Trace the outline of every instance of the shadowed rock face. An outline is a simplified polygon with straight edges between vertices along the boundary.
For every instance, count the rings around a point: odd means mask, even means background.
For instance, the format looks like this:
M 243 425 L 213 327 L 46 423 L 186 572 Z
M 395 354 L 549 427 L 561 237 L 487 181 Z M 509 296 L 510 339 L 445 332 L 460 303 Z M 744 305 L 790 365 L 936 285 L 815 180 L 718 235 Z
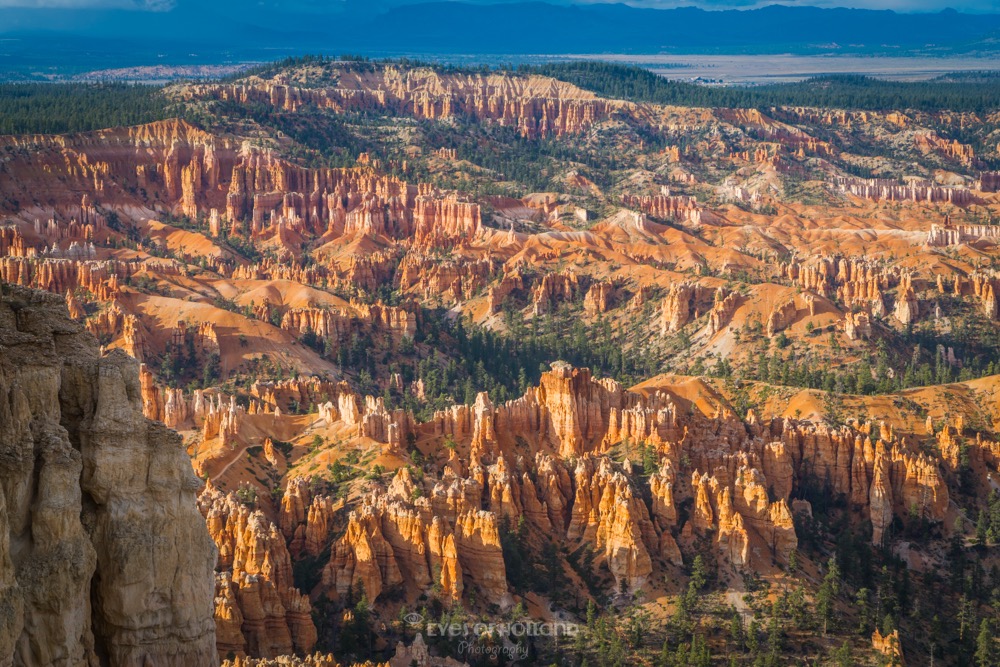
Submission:
M 62 299 L 46 293 L 6 286 L 0 302 L 0 665 L 92 665 L 173 667 L 216 664 L 213 605 L 215 549 L 196 507 L 195 495 L 199 485 L 177 434 L 143 417 L 137 362 L 119 351 L 101 359 L 93 337 L 69 318 Z

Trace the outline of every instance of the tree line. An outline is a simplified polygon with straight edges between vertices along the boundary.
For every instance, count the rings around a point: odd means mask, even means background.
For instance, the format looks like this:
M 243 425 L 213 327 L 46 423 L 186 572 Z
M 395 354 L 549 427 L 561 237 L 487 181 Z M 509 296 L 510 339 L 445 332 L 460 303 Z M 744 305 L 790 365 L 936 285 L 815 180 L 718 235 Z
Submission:
M 166 119 L 172 116 L 171 106 L 160 87 L 145 85 L 117 83 L 84 84 L 80 83 L 57 84 L 39 83 L 0 83 L 0 134 L 57 134 L 90 131 L 106 128 L 136 125 Z
M 857 75 L 832 75 L 816 77 L 800 82 L 755 86 L 707 86 L 689 82 L 668 80 L 642 67 L 590 61 L 519 66 L 518 72 L 552 77 L 608 97 L 651 103 L 680 106 L 742 108 L 766 108 L 778 106 L 798 106 L 870 110 L 917 110 L 934 112 L 942 110 L 984 112 L 1000 109 L 1000 77 L 989 76 L 969 77 L 962 76 L 923 82 L 898 82 Z

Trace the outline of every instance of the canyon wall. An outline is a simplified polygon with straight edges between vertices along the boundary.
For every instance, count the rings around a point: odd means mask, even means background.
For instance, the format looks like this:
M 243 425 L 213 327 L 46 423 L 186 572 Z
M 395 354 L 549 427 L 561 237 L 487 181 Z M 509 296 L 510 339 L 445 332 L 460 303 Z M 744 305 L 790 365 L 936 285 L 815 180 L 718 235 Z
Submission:
M 390 65 L 371 67 L 344 67 L 338 70 L 336 80 L 324 85 L 305 87 L 294 85 L 280 76 L 269 80 L 256 79 L 230 84 L 204 84 L 185 87 L 180 94 L 185 99 L 231 100 L 241 104 L 262 103 L 283 111 L 294 112 L 306 104 L 339 112 L 378 111 L 429 119 L 461 118 L 515 128 L 523 137 L 534 138 L 577 133 L 608 117 L 616 110 L 631 106 L 622 102 L 597 98 L 593 93 L 547 77 L 503 74 L 481 74 L 439 73 L 427 68 L 403 69 Z
M 19 225 L 0 234 L 0 251 L 9 256 L 47 255 L 67 259 L 85 259 L 94 254 L 93 241 L 102 242 L 117 234 L 118 223 L 108 224 L 109 212 L 141 222 L 171 213 L 197 222 L 205 236 L 218 237 L 222 228 L 285 248 L 293 248 L 301 234 L 329 237 L 378 236 L 411 242 L 420 247 L 445 247 L 472 241 L 483 231 L 479 205 L 423 184 L 412 184 L 380 172 L 369 162 L 361 159 L 359 168 L 311 169 L 294 165 L 266 149 L 213 136 L 177 119 L 145 125 L 66 136 L 7 137 L 0 139 L 0 150 L 10 161 L 0 173 L 0 190 L 7 196 L 0 209 Z M 212 258 L 216 264 L 232 264 L 233 259 L 223 251 Z

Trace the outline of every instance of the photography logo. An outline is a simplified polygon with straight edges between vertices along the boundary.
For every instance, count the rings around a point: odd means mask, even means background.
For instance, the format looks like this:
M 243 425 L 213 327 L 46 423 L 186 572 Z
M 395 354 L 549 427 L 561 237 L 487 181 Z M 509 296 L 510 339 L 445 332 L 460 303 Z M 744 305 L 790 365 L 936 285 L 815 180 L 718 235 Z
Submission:
M 580 631 L 580 624 L 562 621 L 544 622 L 529 620 L 490 622 L 426 622 L 420 613 L 411 612 L 402 617 L 403 622 L 413 628 L 422 628 L 422 632 L 427 636 L 459 640 L 457 647 L 460 654 L 488 658 L 505 658 L 509 660 L 522 660 L 528 658 L 528 647 L 525 638 L 546 638 L 575 637 Z

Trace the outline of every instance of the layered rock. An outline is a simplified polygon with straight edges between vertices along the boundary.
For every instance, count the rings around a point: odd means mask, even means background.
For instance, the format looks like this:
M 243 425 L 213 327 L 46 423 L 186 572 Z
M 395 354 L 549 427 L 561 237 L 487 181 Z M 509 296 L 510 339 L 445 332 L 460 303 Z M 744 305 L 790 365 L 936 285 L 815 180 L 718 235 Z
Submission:
M 143 416 L 137 363 L 118 351 L 100 359 L 94 340 L 67 316 L 63 299 L 19 288 L 8 288 L 0 303 L 0 331 L 4 352 L 0 357 L 0 426 L 5 453 L 0 471 L 0 600 L 4 615 L 0 628 L 0 662 L 23 664 L 95 664 L 99 661 L 121 666 L 216 664 L 215 629 L 212 619 L 212 574 L 216 552 L 196 510 L 195 493 L 199 486 L 178 436 Z
M 251 511 L 232 495 L 224 494 L 209 484 L 198 500 L 209 531 L 219 548 L 216 602 L 216 619 L 219 626 L 226 629 L 224 641 L 219 644 L 219 653 L 230 650 L 260 657 L 273 657 L 295 653 L 306 654 L 313 649 L 318 635 L 312 621 L 310 600 L 293 586 L 291 559 L 282 532 L 259 511 Z
M 661 330 L 664 335 L 678 331 L 691 320 L 696 285 L 689 283 L 672 284 L 662 307 L 661 324 Z
M 587 459 L 580 460 L 575 472 L 576 496 L 573 503 L 570 523 L 567 530 L 567 539 L 593 544 L 596 551 L 602 555 L 615 580 L 618 590 L 637 591 L 653 571 L 649 548 L 659 551 L 659 542 L 644 503 L 633 495 L 629 481 L 622 473 L 614 469 L 609 459 L 603 457 L 597 462 Z
M 509 297 L 515 292 L 524 289 L 524 280 L 520 273 L 515 273 L 511 274 L 504 274 L 499 282 L 489 288 L 487 296 L 487 304 L 488 310 L 492 315 L 500 312 L 505 301 Z
M 485 588 L 493 602 L 501 602 L 507 593 L 495 522 L 493 526 L 494 539 L 488 544 L 479 539 L 479 550 L 468 544 L 478 536 L 474 526 L 458 520 L 453 527 L 440 517 L 431 517 L 426 507 L 408 508 L 402 499 L 397 498 L 391 502 L 381 502 L 370 499 L 350 515 L 347 531 L 334 547 L 330 561 L 323 570 L 323 583 L 333 597 L 344 598 L 364 592 L 370 600 L 377 600 L 383 593 L 406 583 L 411 594 L 435 586 L 446 599 L 460 599 L 463 589 L 463 562 L 477 570 L 473 579 Z M 498 557 L 500 564 L 499 573 L 489 565 Z
M 865 311 L 874 317 L 883 317 L 886 313 L 883 292 L 899 282 L 899 272 L 863 258 L 817 256 L 803 261 L 795 261 L 782 265 L 782 275 L 803 289 L 828 298 L 836 298 L 847 308 L 854 308 Z
M 715 301 L 709 314 L 708 329 L 709 334 L 713 335 L 726 327 L 731 320 L 742 299 L 738 294 L 734 293 L 727 294 L 723 288 L 719 288 L 716 292 L 715 297 Z
M 696 198 L 685 196 L 671 196 L 668 189 L 666 194 L 651 196 L 622 195 L 622 203 L 625 207 L 636 209 L 654 218 L 697 224 L 701 222 L 702 210 L 698 203 Z
M 748 567 L 765 555 L 785 563 L 798 545 L 791 512 L 785 498 L 770 503 L 762 473 L 754 468 L 740 467 L 734 480 L 728 482 L 727 477 L 694 472 L 691 481 L 691 487 L 695 502 L 692 522 L 695 531 L 714 533 L 714 540 L 723 556 L 738 568 Z
M 500 263 L 492 258 L 471 261 L 460 259 L 439 260 L 435 257 L 418 253 L 408 253 L 400 263 L 397 274 L 400 288 L 403 292 L 413 294 L 425 300 L 439 300 L 447 304 L 456 304 L 470 299 L 487 286 L 499 268 Z
M 1000 307 L 997 294 L 998 288 L 995 276 L 980 272 L 975 272 L 970 275 L 970 285 L 973 294 L 980 304 L 984 317 L 991 321 L 996 321 L 1000 312 Z
M 993 225 L 944 225 L 932 224 L 928 232 L 926 241 L 927 245 L 940 247 L 955 246 L 965 243 L 972 243 L 981 239 L 995 243 L 1000 241 L 1000 228 Z
M 278 524 L 288 544 L 288 548 L 292 557 L 296 558 L 303 554 L 310 556 L 318 556 L 330 542 L 337 506 L 331 497 L 313 493 L 308 479 L 298 477 L 289 481 L 282 497 Z
M 217 237 L 225 223 L 229 233 L 278 248 L 291 257 L 299 254 L 303 235 L 327 236 L 328 240 L 369 236 L 411 241 L 429 249 L 473 242 L 482 231 L 479 205 L 426 185 L 412 185 L 381 172 L 372 160 L 355 169 L 307 169 L 283 160 L 270 151 L 215 137 L 182 121 L 165 121 L 142 126 L 63 137 L 9 138 L 1 145 L 16 152 L 3 188 L 10 201 L 33 201 L 31 193 L 41 190 L 53 193 L 45 212 L 54 218 L 49 226 L 36 229 L 36 240 L 27 243 L 22 236 L 0 241 L 0 249 L 21 259 L 45 253 L 63 260 L 45 259 L 45 263 L 88 261 L 95 252 L 92 243 L 120 236 L 119 230 L 109 228 L 88 197 L 100 197 L 103 205 L 138 223 L 148 224 L 142 212 L 155 208 L 202 221 L 205 236 Z M 239 277 L 256 272 L 217 246 L 210 259 L 218 270 Z M 280 261 L 270 268 L 272 274 L 322 273 L 322 269 L 282 266 Z M 81 206 L 80 192 L 87 193 Z
M 232 100 L 242 104 L 261 103 L 286 111 L 294 111 L 306 104 L 338 111 L 363 111 L 380 110 L 427 119 L 444 119 L 460 117 L 516 128 L 524 137 L 533 138 L 577 133 L 608 117 L 613 111 L 631 106 L 621 102 L 599 99 L 591 93 L 553 79 L 535 76 L 512 76 L 507 74 L 469 75 L 456 73 L 442 74 L 426 68 L 403 68 L 387 65 L 379 68 L 339 68 L 335 85 L 312 87 L 298 87 L 275 81 L 251 80 L 244 83 L 188 86 L 180 93 L 190 99 L 209 99 Z
M 976 199 L 971 191 L 965 188 L 960 188 L 939 186 L 926 181 L 913 180 L 907 185 L 902 185 L 891 179 L 864 179 L 841 177 L 834 179 L 834 185 L 839 191 L 865 199 L 876 201 L 902 201 L 936 203 L 945 201 L 962 207 L 975 203 Z
M 924 455 L 912 452 L 887 429 L 881 427 L 876 434 L 871 423 L 852 428 L 832 429 L 822 425 L 804 428 L 786 420 L 781 426 L 780 439 L 791 454 L 798 481 L 809 477 L 820 480 L 829 491 L 846 498 L 855 509 L 868 515 L 873 523 L 873 542 L 880 543 L 885 529 L 895 517 L 906 520 L 914 516 L 932 521 L 943 521 L 949 502 L 948 490 L 937 463 Z M 777 429 L 776 423 L 771 429 L 773 434 Z

